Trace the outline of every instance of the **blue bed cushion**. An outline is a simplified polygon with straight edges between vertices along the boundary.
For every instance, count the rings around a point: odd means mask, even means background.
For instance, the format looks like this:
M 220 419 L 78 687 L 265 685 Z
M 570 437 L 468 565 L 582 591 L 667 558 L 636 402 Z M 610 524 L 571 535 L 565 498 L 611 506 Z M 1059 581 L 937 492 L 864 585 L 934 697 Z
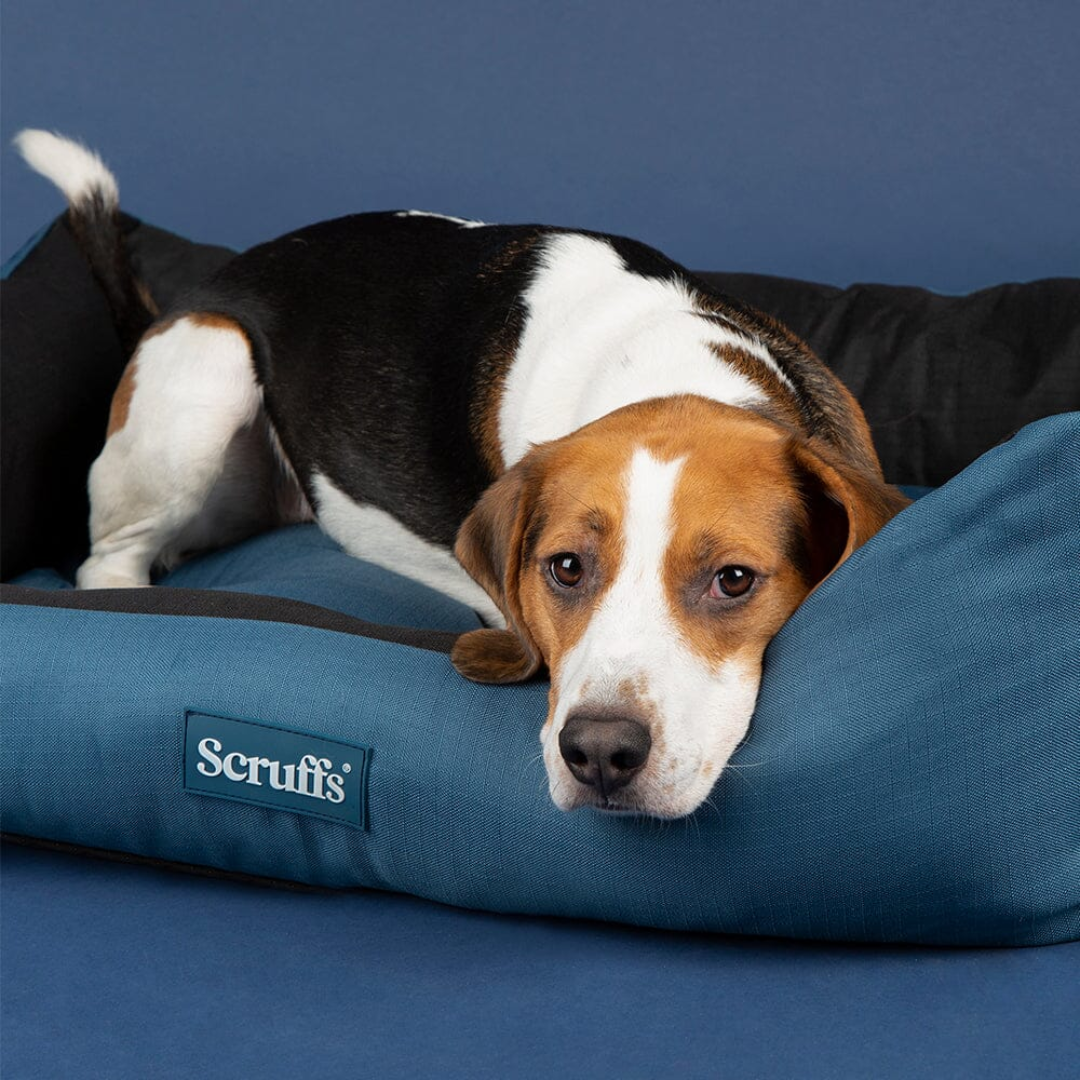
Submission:
M 1075 939 L 1080 928 L 1080 413 L 1034 423 L 904 512 L 817 591 L 772 642 L 752 731 L 701 811 L 677 823 L 557 811 L 548 798 L 537 738 L 546 703 L 546 684 L 485 688 L 460 679 L 444 653 L 305 626 L 231 619 L 4 605 L 3 810 L 5 831 L 60 842 L 321 885 L 397 890 L 471 908 L 598 918 L 653 926 L 838 940 L 1027 945 Z M 196 714 L 322 737 L 361 755 L 367 780 L 362 820 L 349 822 L 185 790 L 185 725 Z M 287 595 L 373 620 L 458 630 L 476 625 L 471 611 L 343 555 L 312 528 L 277 532 L 182 566 L 164 584 Z M 59 586 L 56 576 L 38 573 L 23 582 Z

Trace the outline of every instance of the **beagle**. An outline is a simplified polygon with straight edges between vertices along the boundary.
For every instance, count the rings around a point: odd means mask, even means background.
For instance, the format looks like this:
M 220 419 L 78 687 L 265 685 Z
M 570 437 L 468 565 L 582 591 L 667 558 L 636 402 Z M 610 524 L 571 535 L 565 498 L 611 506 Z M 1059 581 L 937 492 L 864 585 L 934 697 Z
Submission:
M 153 569 L 274 525 L 313 519 L 351 554 L 429 585 L 474 607 L 486 626 L 460 636 L 450 659 L 463 676 L 484 683 L 515 683 L 548 671 L 551 689 L 540 741 L 554 803 L 675 819 L 701 805 L 750 725 L 767 644 L 808 593 L 907 503 L 884 482 L 865 419 L 852 396 L 801 340 L 775 320 L 722 295 L 662 254 L 628 238 L 543 226 L 502 226 L 414 211 L 358 214 L 312 225 L 237 256 L 142 332 L 113 400 L 105 445 L 90 472 L 92 550 L 77 577 L 83 589 L 148 585 Z M 97 156 L 69 139 L 30 130 L 17 138 L 23 157 L 66 192 L 70 221 L 123 326 L 142 310 L 118 233 L 116 182 Z

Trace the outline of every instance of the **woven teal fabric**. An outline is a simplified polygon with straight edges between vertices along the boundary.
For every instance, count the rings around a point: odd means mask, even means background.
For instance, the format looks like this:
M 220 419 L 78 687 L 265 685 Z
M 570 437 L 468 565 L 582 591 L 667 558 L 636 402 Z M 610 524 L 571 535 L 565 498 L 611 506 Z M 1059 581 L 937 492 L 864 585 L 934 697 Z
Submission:
M 7 832 L 324 885 L 400 890 L 466 907 L 611 919 L 662 927 L 843 940 L 1016 945 L 1071 940 L 1080 932 L 1080 413 L 1034 423 L 902 514 L 840 569 L 792 618 L 772 644 L 752 732 L 705 806 L 690 819 L 671 823 L 557 811 L 548 799 L 537 739 L 547 686 L 481 687 L 458 678 L 445 655 L 320 629 L 214 618 L 138 615 L 7 605 L 4 614 L 3 813 Z M 184 791 L 184 714 L 188 709 L 248 719 L 371 748 L 366 829 Z M 286 594 L 327 604 L 326 580 L 334 580 L 339 607 L 366 618 L 380 617 L 371 574 L 305 530 L 288 530 L 183 568 L 180 584 L 233 587 L 241 572 L 251 589 L 274 592 L 273 567 L 291 567 Z M 468 624 L 469 613 L 443 607 L 441 625 Z M 321 569 L 302 573 L 304 551 Z

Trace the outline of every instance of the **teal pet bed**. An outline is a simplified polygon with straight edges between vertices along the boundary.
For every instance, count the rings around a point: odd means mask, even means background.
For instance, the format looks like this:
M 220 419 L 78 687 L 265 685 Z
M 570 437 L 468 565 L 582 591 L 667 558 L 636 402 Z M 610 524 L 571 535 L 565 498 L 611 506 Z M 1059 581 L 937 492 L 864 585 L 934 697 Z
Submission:
M 927 491 L 809 598 L 771 644 L 752 730 L 703 808 L 679 822 L 558 811 L 549 800 L 538 741 L 547 686 L 487 687 L 465 682 L 448 663 L 454 636 L 479 624 L 472 610 L 343 553 L 313 525 L 280 530 L 185 563 L 150 590 L 74 591 L 69 580 L 86 547 L 84 476 L 104 432 L 109 397 L 123 361 L 103 302 L 60 221 L 42 236 L 4 283 L 3 831 L 17 840 L 312 885 L 401 891 L 469 908 L 614 920 L 651 926 L 832 940 L 1015 945 L 1065 941 L 1080 937 L 1080 418 L 1080 284 L 1047 281 L 955 298 L 881 287 L 841 290 L 773 279 L 717 275 L 720 285 L 786 320 L 832 362 L 868 409 L 889 478 Z M 227 256 L 128 220 L 128 240 L 154 292 L 164 301 Z

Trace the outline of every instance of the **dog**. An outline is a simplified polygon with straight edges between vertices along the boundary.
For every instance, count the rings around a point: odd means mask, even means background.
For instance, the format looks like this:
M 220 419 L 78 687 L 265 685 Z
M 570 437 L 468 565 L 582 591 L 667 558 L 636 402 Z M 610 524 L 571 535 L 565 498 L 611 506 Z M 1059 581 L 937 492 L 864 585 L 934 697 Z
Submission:
M 450 659 L 462 676 L 483 683 L 518 683 L 547 671 L 551 689 L 541 740 L 551 796 L 557 806 L 677 819 L 699 808 L 749 728 L 767 644 L 810 592 L 908 503 L 884 478 L 858 403 L 804 342 L 777 321 L 717 291 L 656 250 L 624 237 L 547 226 L 490 224 L 418 211 L 364 213 L 315 224 L 241 253 L 151 322 L 150 301 L 127 261 L 119 230 L 117 182 L 98 157 L 75 141 L 27 130 L 16 140 L 26 161 L 66 193 L 69 222 L 134 349 L 112 402 L 105 444 L 89 474 L 91 553 L 77 574 L 80 588 L 146 586 L 154 569 L 276 525 L 314 520 L 347 551 L 469 604 L 485 625 L 458 638 Z

